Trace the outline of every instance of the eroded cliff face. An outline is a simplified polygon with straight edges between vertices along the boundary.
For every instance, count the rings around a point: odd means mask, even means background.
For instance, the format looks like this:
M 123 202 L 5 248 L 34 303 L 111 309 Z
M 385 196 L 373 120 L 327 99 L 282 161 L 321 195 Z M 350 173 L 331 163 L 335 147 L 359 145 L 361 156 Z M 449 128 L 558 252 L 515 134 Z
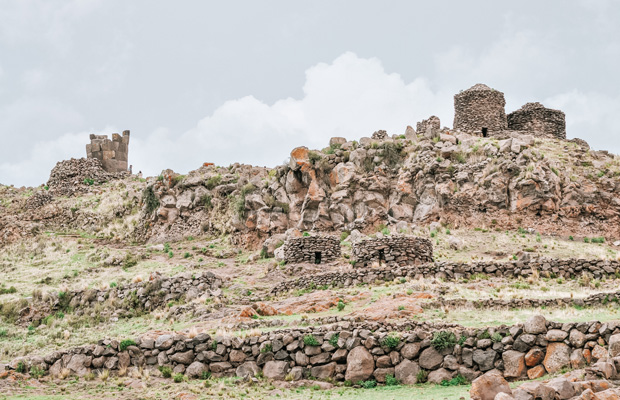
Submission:
M 333 138 L 329 147 L 317 152 L 302 147 L 292 150 L 289 164 L 270 169 L 235 164 L 227 168 L 206 165 L 184 176 L 168 171 L 148 182 L 144 204 L 139 236 L 145 240 L 164 241 L 208 231 L 246 234 L 262 237 L 292 228 L 309 231 L 367 230 L 382 224 L 426 224 L 436 221 L 457 226 L 505 229 L 527 227 L 546 233 L 620 236 L 618 217 L 620 210 L 620 160 L 605 152 L 595 152 L 568 141 L 536 138 L 520 134 L 501 140 L 444 132 L 431 138 L 410 132 L 406 136 L 363 138 L 359 142 L 348 142 L 341 138 Z

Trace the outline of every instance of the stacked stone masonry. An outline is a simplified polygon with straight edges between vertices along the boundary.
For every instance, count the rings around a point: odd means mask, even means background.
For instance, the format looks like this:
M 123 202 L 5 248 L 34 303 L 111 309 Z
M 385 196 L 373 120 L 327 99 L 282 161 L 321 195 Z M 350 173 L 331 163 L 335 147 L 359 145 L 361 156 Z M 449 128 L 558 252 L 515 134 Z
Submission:
M 433 137 L 439 134 L 440 128 L 440 120 L 437 116 L 432 116 L 427 119 L 417 123 L 416 128 L 417 132 L 424 135 L 428 137 Z
M 455 110 L 454 125 L 454 129 L 466 132 L 492 136 L 506 130 L 508 126 L 505 111 L 505 101 L 503 92 L 492 89 L 483 84 L 477 84 L 472 87 L 454 96 L 454 106 Z
M 373 238 L 362 240 L 353 244 L 352 252 L 356 267 L 361 266 L 366 267 L 374 263 L 401 266 L 428 263 L 433 261 L 433 250 L 432 243 L 428 239 L 416 237 L 395 235 L 378 238 Z
M 303 237 L 290 238 L 283 244 L 284 258 L 288 263 L 310 263 L 319 264 L 334 261 L 339 258 L 341 254 L 340 241 L 338 238 L 329 236 L 301 236 Z
M 117 133 L 112 134 L 111 140 L 105 135 L 98 135 L 90 134 L 91 143 L 86 145 L 87 158 L 94 158 L 100 161 L 105 171 L 112 173 L 123 172 L 128 171 L 128 152 L 130 136 L 130 130 L 124 130 L 122 136 Z
M 331 272 L 322 274 L 308 275 L 292 280 L 280 283 L 272 289 L 272 293 L 279 293 L 288 291 L 293 289 L 306 288 L 310 285 L 325 286 L 349 287 L 364 283 L 371 283 L 377 280 L 388 281 L 403 277 L 423 277 L 428 278 L 433 277 L 450 280 L 469 278 L 473 275 L 485 274 L 489 276 L 506 277 L 527 277 L 532 275 L 534 270 L 543 277 L 554 277 L 575 278 L 586 272 L 596 279 L 620 273 L 620 262 L 615 260 L 554 259 L 537 259 L 526 262 L 522 261 L 489 261 L 469 263 L 439 262 L 410 266 L 378 268 L 368 269 L 360 268 L 345 272 Z
M 566 139 L 565 113 L 559 110 L 549 109 L 537 102 L 526 104 L 520 109 L 507 115 L 508 129 L 518 131 L 525 131 L 534 133 L 541 136 L 550 136 L 562 139 Z
M 440 383 L 459 374 L 471 381 L 487 371 L 497 369 L 507 380 L 533 379 L 568 368 L 582 368 L 589 364 L 596 370 L 599 363 L 620 353 L 620 322 L 597 322 L 562 323 L 547 321 L 538 314 L 522 324 L 484 328 L 466 328 L 457 326 L 407 323 L 398 325 L 373 322 L 352 323 L 347 321 L 325 326 L 280 330 L 247 337 L 211 336 L 205 332 L 192 337 L 183 334 L 152 332 L 121 348 L 121 342 L 109 339 L 101 340 L 96 344 L 53 353 L 48 355 L 16 359 L 4 368 L 15 369 L 20 364 L 28 370 L 35 366 L 57 377 L 66 368 L 74 375 L 83 376 L 94 371 L 110 370 L 113 374 L 120 369 L 170 367 L 174 373 L 183 373 L 190 378 L 199 378 L 208 371 L 215 377 L 233 376 L 246 377 L 262 373 L 267 379 L 284 380 L 297 380 L 311 376 L 317 379 L 356 382 L 372 379 L 382 384 L 390 374 L 404 384 L 415 384 L 420 370 L 428 371 L 428 382 Z M 437 340 L 441 331 L 443 340 Z

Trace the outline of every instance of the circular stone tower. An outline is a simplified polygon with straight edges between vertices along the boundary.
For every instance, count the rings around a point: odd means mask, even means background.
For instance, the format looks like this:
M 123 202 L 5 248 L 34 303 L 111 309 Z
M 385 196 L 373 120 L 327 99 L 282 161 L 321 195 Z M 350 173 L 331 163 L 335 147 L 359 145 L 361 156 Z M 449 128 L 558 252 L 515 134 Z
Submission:
M 455 115 L 454 122 L 454 129 L 465 132 L 481 134 L 483 136 L 489 136 L 507 129 L 507 120 L 505 112 L 505 101 L 503 92 L 498 91 L 483 84 L 476 84 L 470 88 L 455 95 L 454 100 Z

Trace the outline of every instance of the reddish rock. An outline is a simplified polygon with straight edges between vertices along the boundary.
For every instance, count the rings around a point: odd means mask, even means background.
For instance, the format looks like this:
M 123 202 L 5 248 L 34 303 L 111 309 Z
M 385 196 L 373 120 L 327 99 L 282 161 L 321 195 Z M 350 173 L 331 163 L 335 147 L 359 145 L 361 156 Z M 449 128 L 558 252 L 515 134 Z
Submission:
M 532 367 L 537 365 L 541 363 L 543 359 L 545 354 L 543 350 L 539 348 L 532 348 L 526 353 L 525 358 L 525 363 L 528 367 Z
M 560 371 L 561 369 L 570 365 L 570 350 L 569 346 L 563 343 L 559 342 L 553 342 L 548 344 L 546 354 L 543 363 L 547 372 L 552 373 Z
M 592 358 L 595 360 L 603 360 L 608 358 L 608 351 L 603 347 L 597 344 L 592 350 Z
M 496 395 L 499 393 L 504 393 L 512 395 L 512 391 L 508 383 L 501 375 L 498 371 L 493 370 L 486 373 L 473 381 L 470 391 L 470 396 L 472 400 L 494 400 Z
M 504 377 L 509 378 L 518 378 L 526 374 L 526 370 L 525 361 L 523 353 L 514 350 L 510 350 L 503 353 L 502 357 L 504 365 Z
M 544 376 L 546 371 L 542 365 L 538 365 L 529 369 L 527 372 L 528 378 L 531 379 L 536 379 L 541 377 Z

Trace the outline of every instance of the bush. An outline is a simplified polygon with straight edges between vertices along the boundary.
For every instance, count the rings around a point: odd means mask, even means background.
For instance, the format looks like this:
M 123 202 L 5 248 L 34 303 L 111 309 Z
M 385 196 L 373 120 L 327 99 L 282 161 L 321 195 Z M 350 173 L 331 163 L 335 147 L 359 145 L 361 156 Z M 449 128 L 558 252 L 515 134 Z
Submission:
M 26 374 L 26 366 L 24 362 L 20 361 L 20 363 L 19 361 L 16 368 L 16 372 L 24 374 L 25 372 Z
M 388 167 L 393 168 L 397 166 L 402 160 L 401 153 L 403 147 L 402 143 L 384 142 L 381 146 L 383 159 L 385 163 Z
M 424 370 L 425 369 L 420 369 L 417 374 L 416 377 L 417 379 L 417 383 L 426 383 L 428 379 L 428 371 Z
M 207 189 L 211 190 L 218 186 L 221 182 L 221 175 L 218 174 L 209 178 L 206 182 L 205 185 Z
M 442 386 L 453 386 L 466 385 L 468 382 L 466 378 L 459 374 L 453 378 L 449 380 L 444 379 L 441 383 Z
M 339 333 L 335 333 L 337 334 L 333 334 L 330 338 L 329 341 L 328 341 L 330 345 L 334 347 L 339 347 L 337 346 L 339 338 Z
M 309 151 L 308 153 L 308 157 L 311 164 L 314 166 L 322 159 L 322 156 L 317 152 L 313 151 Z
M 160 203 L 155 194 L 152 186 L 147 186 L 144 190 L 142 196 L 142 201 L 145 207 L 146 214 L 151 214 L 159 207 Z
M 172 375 L 172 368 L 168 366 L 161 366 L 158 368 L 164 378 L 170 378 Z
M 457 343 L 456 335 L 450 331 L 440 331 L 434 333 L 431 340 L 431 344 L 435 349 L 440 350 L 455 346 Z
M 43 376 L 45 375 L 45 371 L 41 368 L 37 366 L 32 366 L 30 370 L 30 374 L 33 378 L 38 379 Z
M 174 379 L 173 377 L 175 383 L 179 383 L 183 381 L 184 379 L 184 375 L 182 373 L 178 373 L 174 375 Z
M 259 351 L 262 353 L 267 353 L 272 352 L 272 346 L 271 344 L 267 344 Z
M 85 184 L 91 186 L 94 184 L 94 180 L 91 178 L 85 178 L 83 182 Z
M 120 342 L 120 350 L 121 352 L 126 350 L 129 346 L 135 346 L 136 344 L 137 343 L 133 340 L 131 339 L 127 339 Z
M 343 310 L 345 307 L 345 303 L 341 300 L 340 300 L 337 305 L 338 311 L 343 311 Z
M 395 348 L 399 345 L 400 341 L 400 337 L 396 334 L 389 334 L 382 339 L 381 344 L 381 345 L 390 349 L 394 349 Z
M 374 388 L 377 386 L 377 382 L 374 380 L 368 380 L 359 383 L 363 388 L 368 389 Z
M 341 233 L 340 239 L 341 241 L 345 241 L 350 235 L 350 233 L 346 231 L 345 231 Z
M 386 380 L 385 382 L 386 386 L 395 386 L 400 384 L 400 381 L 397 379 L 392 375 L 388 374 L 387 376 L 386 374 Z
M 303 337 L 304 344 L 307 346 L 319 346 L 320 344 L 316 338 L 312 334 L 308 334 Z

